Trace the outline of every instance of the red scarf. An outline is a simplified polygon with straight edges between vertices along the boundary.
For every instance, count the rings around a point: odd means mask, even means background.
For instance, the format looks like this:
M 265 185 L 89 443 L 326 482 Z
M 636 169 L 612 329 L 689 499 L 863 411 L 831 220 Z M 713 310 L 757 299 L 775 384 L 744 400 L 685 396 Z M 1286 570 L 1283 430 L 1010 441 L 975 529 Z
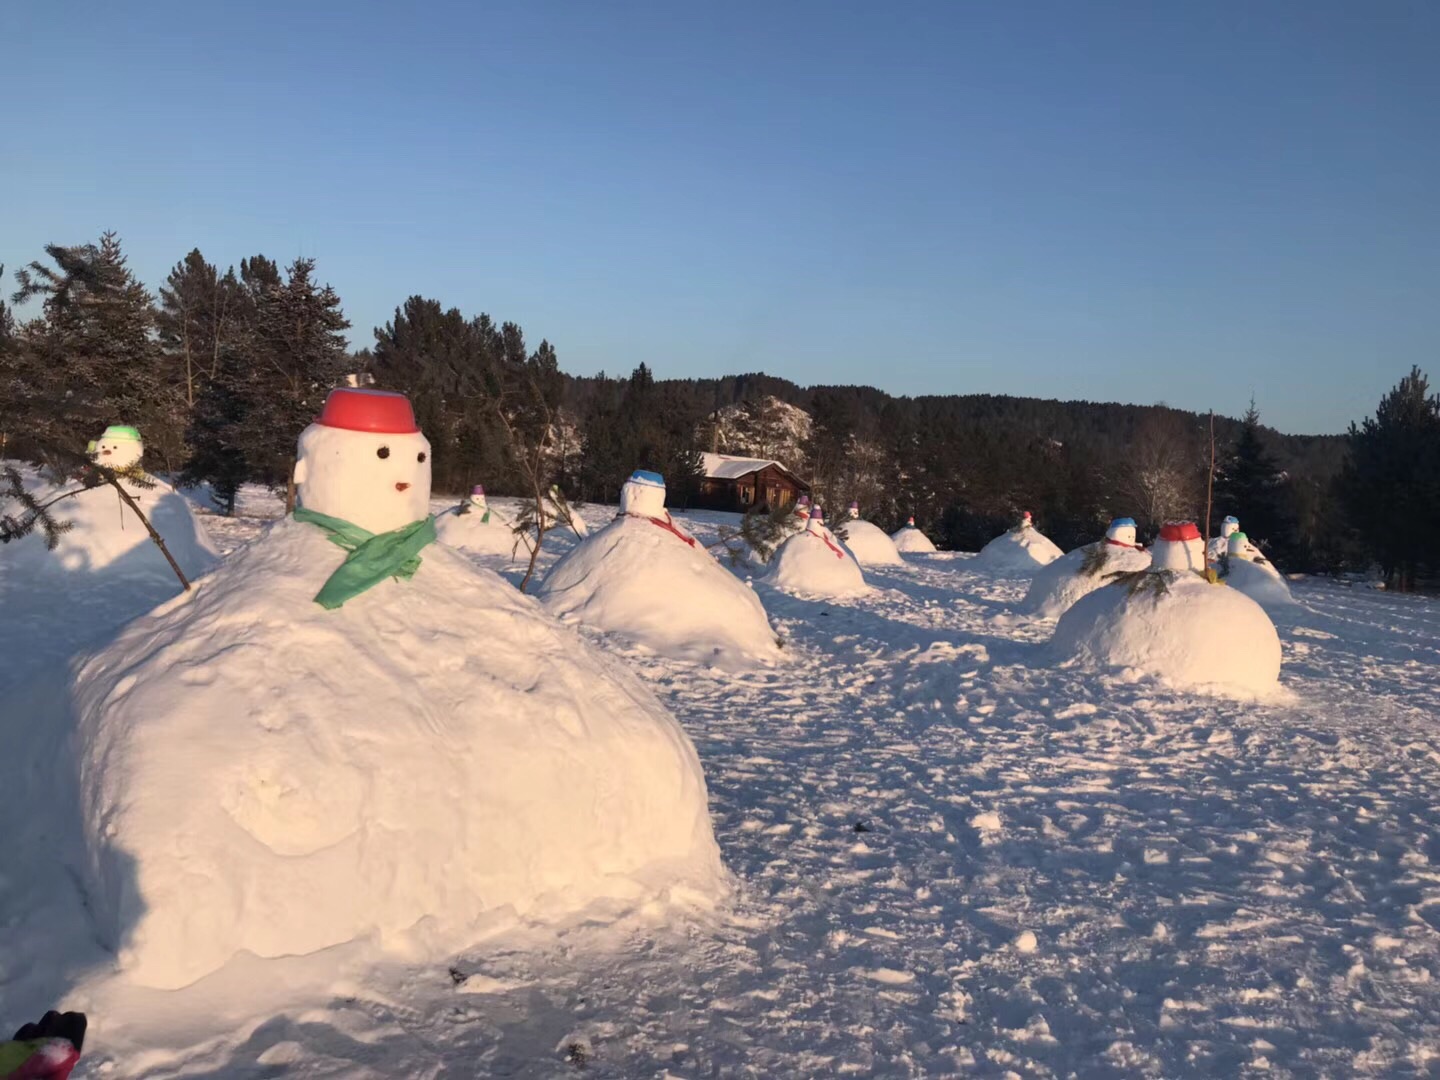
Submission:
M 806 529 L 807 534 L 819 538 L 835 554 L 837 558 L 842 560 L 846 557 L 841 550 L 831 543 L 829 539 L 824 533 Z
M 1141 550 L 1142 546 L 1138 544 L 1129 544 L 1107 537 L 1104 542 L 1109 545 L 1130 549 Z
M 692 548 L 696 546 L 696 540 L 677 529 L 667 511 L 665 519 L 658 518 L 625 512 L 624 516 L 628 516 L 639 519 L 648 521 L 672 534 Z

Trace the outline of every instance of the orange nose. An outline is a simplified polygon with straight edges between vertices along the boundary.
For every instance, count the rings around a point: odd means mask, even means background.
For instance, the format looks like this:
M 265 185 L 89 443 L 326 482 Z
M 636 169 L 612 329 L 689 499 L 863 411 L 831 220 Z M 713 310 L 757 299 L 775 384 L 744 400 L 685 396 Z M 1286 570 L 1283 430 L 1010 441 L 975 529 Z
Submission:
M 397 491 L 403 492 L 409 488 L 411 484 L 404 482 L 398 482 L 394 485 Z

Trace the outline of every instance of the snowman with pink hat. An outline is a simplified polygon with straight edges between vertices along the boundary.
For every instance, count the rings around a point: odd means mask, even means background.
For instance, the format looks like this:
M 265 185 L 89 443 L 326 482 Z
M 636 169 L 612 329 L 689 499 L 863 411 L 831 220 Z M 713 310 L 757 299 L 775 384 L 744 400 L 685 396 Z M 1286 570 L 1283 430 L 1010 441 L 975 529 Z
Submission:
M 1030 511 L 1026 510 L 1014 526 L 985 545 L 970 564 L 973 568 L 1007 576 L 1031 576 L 1040 568 L 1053 562 L 1063 554 L 1060 548 L 1047 538 L 1036 528 Z
M 903 565 L 903 560 L 895 542 L 877 526 L 862 518 L 858 501 L 851 501 L 844 524 L 844 545 L 862 567 L 894 565 Z
M 792 535 L 777 548 L 771 560 L 771 569 L 765 580 L 774 587 L 799 595 L 826 598 L 833 598 L 857 595 L 869 591 L 860 566 L 826 524 L 823 509 L 817 505 L 811 509 L 805 530 Z
M 892 534 L 891 538 L 899 552 L 909 554 L 925 554 L 937 552 L 936 546 L 924 532 L 917 527 L 914 515 L 908 517 L 905 525 L 899 530 Z
M 443 544 L 472 555 L 502 557 L 508 561 L 527 556 L 534 542 L 528 532 L 517 533 L 508 517 L 488 501 L 483 485 L 476 484 L 462 502 L 436 516 L 437 539 Z
M 1251 697 L 1275 692 L 1281 665 L 1281 646 L 1276 628 L 1263 608 L 1251 598 L 1207 574 L 1205 543 L 1193 522 L 1171 522 L 1164 525 L 1151 551 L 1151 567 L 1114 578 L 1112 582 L 1081 597 L 1059 617 L 1052 644 L 1057 656 L 1120 671 L 1125 679 L 1147 674 L 1172 687 Z
M 78 777 L 86 849 L 74 865 L 100 938 L 116 948 L 118 966 L 133 984 L 167 989 L 188 985 L 247 953 L 246 963 L 313 954 L 441 959 L 474 944 L 498 918 L 561 924 L 582 912 L 716 902 L 729 890 L 710 825 L 705 779 L 690 739 L 648 689 L 491 571 L 432 541 L 429 446 L 403 395 L 338 388 L 298 441 L 298 509 L 232 555 L 191 593 L 124 629 L 77 671 L 56 723 L 35 724 L 37 761 L 53 757 Z M 40 813 L 46 791 L 10 792 Z

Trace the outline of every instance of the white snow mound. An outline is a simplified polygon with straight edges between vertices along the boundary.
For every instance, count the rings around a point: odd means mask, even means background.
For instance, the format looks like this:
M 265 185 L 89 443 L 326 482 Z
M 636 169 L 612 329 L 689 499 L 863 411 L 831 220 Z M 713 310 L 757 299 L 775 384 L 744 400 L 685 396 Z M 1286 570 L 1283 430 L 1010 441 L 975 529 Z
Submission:
M 906 525 L 895 533 L 891 537 L 898 551 L 904 553 L 933 553 L 937 550 L 934 544 L 923 531 L 914 526 Z
M 100 931 L 131 979 L 147 986 L 177 988 L 219 968 L 241 949 L 266 957 L 305 954 L 379 932 L 379 942 L 446 955 L 465 945 L 478 920 L 505 908 L 532 922 L 565 919 L 602 901 L 606 911 L 668 897 L 709 903 L 727 887 L 709 820 L 705 780 L 693 745 L 672 717 L 636 679 L 601 657 L 499 577 L 434 544 L 411 581 L 384 581 L 331 612 L 311 599 L 345 554 L 314 527 L 285 520 L 240 552 L 191 594 L 134 623 L 80 668 L 71 689 L 88 865 L 80 869 Z
M 1060 548 L 1032 526 L 1027 525 L 1006 532 L 985 545 L 970 565 L 974 569 L 1001 574 L 1029 574 L 1063 556 Z
M 766 579 L 769 584 L 784 591 L 804 596 L 835 598 L 857 595 L 868 591 L 860 566 L 827 528 L 811 524 L 810 528 L 787 539 L 776 551 L 771 561 L 771 570 Z
M 1046 619 L 1058 618 L 1081 597 L 1105 585 L 1110 574 L 1148 569 L 1151 563 L 1150 555 L 1142 550 L 1109 544 L 1102 540 L 1069 552 L 1038 570 L 1020 606 L 1021 611 Z M 1091 566 L 1092 572 L 1085 572 L 1085 563 L 1097 552 L 1103 556 L 1103 562 Z
M 779 660 L 780 647 L 759 598 L 697 543 L 688 545 L 682 537 L 694 539 L 677 524 L 678 536 L 643 517 L 621 516 L 570 551 L 548 573 L 535 593 L 555 615 L 624 636 L 663 655 L 716 664 L 730 670 Z
M 72 524 L 53 551 L 46 548 L 43 536 L 38 531 L 8 546 L 4 556 L 14 571 L 51 578 L 90 575 L 109 580 L 138 577 L 155 577 L 179 587 L 173 571 L 134 511 L 109 484 L 103 484 L 55 503 L 50 510 L 55 519 Z M 187 577 L 196 577 L 216 567 L 221 554 L 185 499 L 165 482 L 151 477 L 154 487 L 144 489 L 128 483 L 126 487 Z M 45 485 L 32 489 L 43 501 L 63 490 L 79 488 L 78 482 L 59 486 Z
M 1226 585 L 1243 593 L 1268 610 L 1296 606 L 1296 602 L 1286 581 L 1276 568 L 1270 562 L 1260 563 L 1229 555 L 1224 562 L 1229 565 L 1222 578 Z
M 1114 583 L 1082 597 L 1059 618 L 1052 643 L 1059 656 L 1085 658 L 1103 666 L 1130 669 L 1149 674 L 1176 688 L 1209 689 L 1246 696 L 1263 696 L 1277 688 L 1282 649 L 1274 624 L 1258 603 L 1231 587 L 1210 584 L 1197 573 L 1186 571 L 1152 571 L 1137 590 L 1126 582 Z M 1151 587 L 1151 577 L 1166 581 L 1163 593 Z
M 445 545 L 470 554 L 503 556 L 511 558 L 527 556 L 533 543 L 528 534 L 515 534 L 510 522 L 491 506 L 487 522 L 485 511 L 472 508 L 469 512 L 460 515 L 454 507 L 435 516 L 437 539 Z
M 845 538 L 844 546 L 861 566 L 903 565 L 903 560 L 895 542 L 876 525 L 862 519 L 852 519 L 844 523 Z

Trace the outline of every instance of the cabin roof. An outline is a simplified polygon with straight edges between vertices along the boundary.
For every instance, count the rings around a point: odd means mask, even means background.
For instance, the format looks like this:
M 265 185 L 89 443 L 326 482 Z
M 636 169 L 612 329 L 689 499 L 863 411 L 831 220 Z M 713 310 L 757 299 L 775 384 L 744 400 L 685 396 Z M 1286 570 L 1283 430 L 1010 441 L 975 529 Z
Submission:
M 762 459 L 704 452 L 702 465 L 705 478 L 711 479 L 737 480 L 772 466 L 793 477 L 793 473 L 781 463 L 772 459 Z

